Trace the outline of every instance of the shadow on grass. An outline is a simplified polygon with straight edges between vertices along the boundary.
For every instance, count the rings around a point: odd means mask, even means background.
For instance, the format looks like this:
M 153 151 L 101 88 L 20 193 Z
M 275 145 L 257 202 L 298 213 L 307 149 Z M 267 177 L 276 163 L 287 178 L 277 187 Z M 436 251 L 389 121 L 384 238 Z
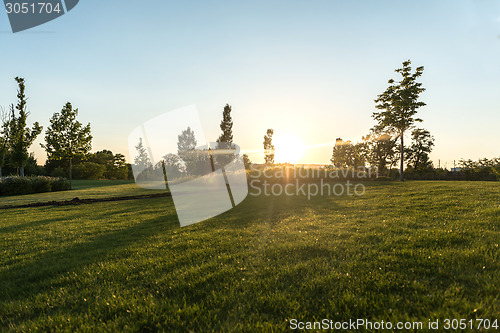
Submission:
M 52 282 L 62 274 L 76 270 L 97 261 L 101 261 L 114 252 L 152 236 L 178 227 L 178 221 L 175 213 L 162 217 L 144 221 L 119 231 L 109 232 L 83 244 L 78 244 L 59 250 L 46 253 L 32 261 L 0 272 L 0 280 L 2 284 L 0 292 L 4 301 L 19 300 L 28 297 L 33 297 L 53 288 Z M 44 220 L 43 223 L 49 223 L 51 220 Z

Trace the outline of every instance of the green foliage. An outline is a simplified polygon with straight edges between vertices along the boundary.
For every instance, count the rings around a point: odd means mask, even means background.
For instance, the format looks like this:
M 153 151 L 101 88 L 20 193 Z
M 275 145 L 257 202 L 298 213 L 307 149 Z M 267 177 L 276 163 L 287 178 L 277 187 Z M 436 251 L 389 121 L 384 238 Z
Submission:
M 233 135 L 232 131 L 233 123 L 231 115 L 231 111 L 232 109 L 230 105 L 226 104 L 223 111 L 223 119 L 221 122 L 220 127 L 222 131 L 222 133 L 217 140 L 217 144 L 218 143 L 226 144 L 219 148 L 225 149 L 229 148 L 227 144 L 230 144 L 233 142 Z
M 233 141 L 233 134 L 232 130 L 233 124 L 231 113 L 232 108 L 227 103 L 223 111 L 223 118 L 220 124 L 220 126 L 222 133 L 216 141 L 217 145 L 216 149 L 225 150 L 229 150 L 234 148 Z M 219 166 L 224 166 L 229 163 L 233 160 L 235 156 L 226 152 L 225 154 L 224 152 L 219 154 L 215 154 L 214 162 Z
M 33 177 L 31 178 L 32 188 L 34 193 L 39 193 L 50 192 L 52 189 L 52 184 L 55 180 L 53 178 L 41 176 L 36 176 L 38 177 Z
M 88 160 L 91 162 L 101 165 L 105 167 L 103 178 L 108 179 L 128 179 L 128 168 L 125 161 L 125 156 L 119 153 L 115 154 L 108 150 L 103 150 L 89 155 Z M 100 178 L 87 178 L 90 179 L 102 179 Z M 84 163 L 83 165 L 89 165 Z
M 364 143 L 360 143 L 352 144 L 351 141 L 344 141 L 340 138 L 337 138 L 335 145 L 333 149 L 331 161 L 334 166 L 340 168 L 347 168 L 351 167 L 356 168 L 361 167 L 365 165 L 366 157 L 366 151 L 367 145 Z
M 404 133 L 413 126 L 415 122 L 421 122 L 422 120 L 415 117 L 419 108 L 426 105 L 424 102 L 418 101 L 421 93 L 425 91 L 421 84 L 416 80 L 423 74 L 424 66 L 417 67 L 414 73 L 412 73 L 411 60 L 403 61 L 403 67 L 394 71 L 402 75 L 401 81 L 396 82 L 392 79 L 388 80 L 389 86 L 383 93 L 379 95 L 375 101 L 378 112 L 374 112 L 372 116 L 377 121 L 377 125 L 373 128 L 377 131 L 387 131 L 395 134 L 399 137 L 401 146 L 400 165 L 401 180 L 404 180 L 403 172 L 404 150 Z
M 412 143 L 408 148 L 406 152 L 406 158 L 408 162 L 408 167 L 412 168 L 416 170 L 423 170 L 432 168 L 432 163 L 430 160 L 429 155 L 431 152 L 434 145 L 434 139 L 428 130 L 422 129 L 417 129 L 412 130 Z
M 50 124 L 45 136 L 45 144 L 40 144 L 46 151 L 48 160 L 60 160 L 69 162 L 69 177 L 71 186 L 72 172 L 72 160 L 77 157 L 83 158 L 91 149 L 92 139 L 90 123 L 84 126 L 76 119 L 78 115 L 78 109 L 73 109 L 72 104 L 68 101 L 63 107 L 60 113 L 55 112 L 50 120 Z
M 27 126 L 27 118 L 29 114 L 26 109 L 27 99 L 25 95 L 25 82 L 23 78 L 16 77 L 15 79 L 18 85 L 18 103 L 15 107 L 11 104 L 11 110 L 9 130 L 9 145 L 11 149 L 10 159 L 19 167 L 20 175 L 24 177 L 24 167 L 29 157 L 28 150 L 38 135 L 42 132 L 42 128 L 37 121 L 30 130 Z
M 391 181 L 392 179 L 391 177 L 385 176 L 378 176 L 380 177 L 376 177 L 375 180 L 378 181 Z
M 380 175 L 384 175 L 386 172 L 388 167 L 390 168 L 396 164 L 398 155 L 397 144 L 396 145 L 397 138 L 387 133 L 383 133 L 372 130 L 373 131 L 363 138 L 363 140 L 366 145 L 366 158 L 372 167 L 377 167 Z
M 162 161 L 163 161 L 165 169 L 165 172 L 168 178 L 172 179 L 175 178 L 179 178 L 185 175 L 186 171 L 182 161 L 179 156 L 171 153 L 168 154 L 164 156 Z
M 13 176 L 9 177 L 0 178 L 0 195 L 6 196 L 25 195 L 35 193 L 40 193 L 64 190 L 69 189 L 69 183 L 66 179 L 50 177 L 40 176 L 24 177 Z
M 40 145 L 46 150 L 48 159 L 69 161 L 77 156 L 84 156 L 90 151 L 92 138 L 91 132 L 90 123 L 84 126 L 76 119 L 78 115 L 78 109 L 73 109 L 72 104 L 68 101 L 62 109 L 60 113 L 56 112 L 50 120 L 50 124 L 46 132 L 45 141 L 47 143 Z
M 184 162 L 185 170 L 188 175 L 203 175 L 208 173 L 212 171 L 211 169 L 210 150 L 203 150 L 195 149 L 197 145 L 197 141 L 194 133 L 189 126 L 187 129 L 182 131 L 180 135 L 178 135 L 178 144 L 177 142 L 178 154 L 177 154 Z
M 74 177 L 77 179 L 88 179 L 92 180 L 105 179 L 106 167 L 107 166 L 93 162 L 84 162 L 84 163 L 73 166 Z
M 141 169 L 146 169 L 152 167 L 152 164 L 146 149 L 143 144 L 143 141 L 140 137 L 138 145 L 135 147 L 137 151 L 137 154 L 134 159 L 134 164 L 140 168 Z
M 0 122 L 1 120 L 0 127 L 0 177 L 2 177 L 2 168 L 6 165 L 8 158 L 8 154 L 10 150 L 10 146 L 11 142 L 10 141 L 11 119 L 11 113 L 7 112 L 6 113 L 3 108 L 0 112 Z
M 476 161 L 470 160 L 466 160 L 462 159 L 459 161 L 459 165 L 461 168 L 460 173 L 463 173 L 465 180 L 500 180 L 500 157 L 498 158 L 489 159 L 485 158 L 482 158 Z
M 58 178 L 52 182 L 51 187 L 53 192 L 63 191 L 70 190 L 70 181 L 65 178 Z
M 248 155 L 247 154 L 243 154 L 242 157 L 244 164 L 246 170 L 250 170 L 251 168 L 252 163 Z
M 51 177 L 57 177 L 64 178 L 68 176 L 68 174 L 62 167 L 58 167 L 54 169 L 50 174 Z
M 275 152 L 275 148 L 272 142 L 272 138 L 274 133 L 274 129 L 268 129 L 264 138 L 263 147 L 264 145 L 264 152 L 265 156 L 264 157 L 266 166 L 267 165 L 273 165 L 274 163 Z
M 34 193 L 32 185 L 32 181 L 30 178 L 22 177 L 4 177 L 1 182 L 1 194 L 6 196 L 19 195 Z

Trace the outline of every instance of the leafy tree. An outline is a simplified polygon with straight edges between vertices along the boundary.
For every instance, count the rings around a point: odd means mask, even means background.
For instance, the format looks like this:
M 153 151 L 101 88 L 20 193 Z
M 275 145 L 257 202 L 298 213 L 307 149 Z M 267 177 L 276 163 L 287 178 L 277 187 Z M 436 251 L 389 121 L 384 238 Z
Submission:
M 195 149 L 197 144 L 197 141 L 195 137 L 194 131 L 192 131 L 190 127 L 187 127 L 187 129 L 182 131 L 180 135 L 178 135 L 178 144 L 177 142 L 178 154 L 179 156 L 184 159 L 182 155 L 186 152 L 191 151 Z
M 397 138 L 387 133 L 378 133 L 377 131 L 373 131 L 363 138 L 363 139 L 367 146 L 367 158 L 369 162 L 372 166 L 376 166 L 381 175 L 384 175 L 388 165 L 391 167 L 395 163 L 398 155 L 397 152 L 397 143 L 396 145 Z
M 136 150 L 137 150 L 137 154 L 134 159 L 134 164 L 140 168 L 142 170 L 152 167 L 152 163 L 150 159 L 146 149 L 143 144 L 142 138 L 140 138 L 137 146 L 135 146 Z
M 128 179 L 128 168 L 125 161 L 125 156 L 119 153 L 114 155 L 113 152 L 109 150 L 103 150 L 89 155 L 88 161 L 101 165 L 105 166 L 105 169 L 103 177 L 107 179 Z
M 166 175 L 171 179 L 175 178 L 179 178 L 185 174 L 185 168 L 179 156 L 175 154 L 170 153 L 164 156 L 163 157 L 163 161 Z
M 98 151 L 89 155 L 88 160 L 95 163 L 108 166 L 113 166 L 114 164 L 114 155 L 112 151 L 108 150 L 104 149 L 106 150 Z
M 394 132 L 400 140 L 400 180 L 404 180 L 403 168 L 404 158 L 404 135 L 406 131 L 413 127 L 415 122 L 421 122 L 422 120 L 414 117 L 418 111 L 419 108 L 427 104 L 418 100 L 421 93 L 425 91 L 421 83 L 416 81 L 423 74 L 424 66 L 416 67 L 416 71 L 412 73 L 411 60 L 403 61 L 403 67 L 394 71 L 402 75 L 401 81 L 395 82 L 392 78 L 388 81 L 389 87 L 375 99 L 376 108 L 381 111 L 372 113 L 373 118 L 379 123 L 374 127 L 380 131 L 385 131 Z
M 90 151 L 92 138 L 90 123 L 85 126 L 75 119 L 78 115 L 78 109 L 73 109 L 72 104 L 68 101 L 62 109 L 60 113 L 56 112 L 50 120 L 50 124 L 45 136 L 45 140 L 46 144 L 40 144 L 45 149 L 49 160 L 59 160 L 68 162 L 69 166 L 69 172 L 70 190 L 72 183 L 72 163 L 74 158 L 84 156 Z
M 15 107 L 11 104 L 11 118 L 9 131 L 11 152 L 11 159 L 18 168 L 18 174 L 22 177 L 24 177 L 24 167 L 29 157 L 28 150 L 38 135 L 42 132 L 42 128 L 37 121 L 30 130 L 27 126 L 27 118 L 29 114 L 26 107 L 27 101 L 25 94 L 25 82 L 23 78 L 16 77 L 15 79 L 18 85 L 18 94 L 17 92 L 18 103 Z M 18 115 L 16 116 L 15 110 L 17 110 Z
M 267 165 L 273 165 L 274 163 L 275 152 L 275 148 L 273 144 L 272 143 L 272 138 L 274 133 L 274 129 L 268 129 L 265 136 L 264 137 L 264 143 L 263 141 L 265 157 L 264 155 L 265 163 Z
M 429 155 L 434 145 L 434 139 L 431 135 L 429 131 L 424 129 L 414 129 L 412 132 L 412 142 L 411 146 L 407 149 L 407 155 L 408 165 L 412 168 L 416 170 L 422 170 L 427 169 L 432 167 L 432 163 L 430 160 Z
M 333 149 L 331 161 L 334 166 L 346 168 L 351 167 L 357 167 L 364 166 L 365 162 L 365 151 L 366 145 L 363 143 L 358 143 L 354 145 L 349 141 L 344 141 L 340 138 L 337 138 L 335 145 Z
M 182 131 L 180 135 L 178 135 L 178 141 L 177 145 L 178 151 L 178 156 L 184 161 L 187 173 L 191 175 L 199 174 L 201 172 L 200 167 L 202 163 L 207 161 L 202 161 L 203 158 L 200 155 L 198 151 L 196 151 L 197 142 L 194 131 L 189 127 L 187 129 Z
M 9 151 L 10 138 L 11 118 L 11 114 L 4 111 L 3 107 L 0 113 L 0 123 L 1 121 L 0 128 L 0 177 L 2 177 L 2 169 L 6 164 Z
M 247 154 L 243 154 L 242 157 L 244 164 L 246 170 L 250 170 L 251 168 L 252 163 Z

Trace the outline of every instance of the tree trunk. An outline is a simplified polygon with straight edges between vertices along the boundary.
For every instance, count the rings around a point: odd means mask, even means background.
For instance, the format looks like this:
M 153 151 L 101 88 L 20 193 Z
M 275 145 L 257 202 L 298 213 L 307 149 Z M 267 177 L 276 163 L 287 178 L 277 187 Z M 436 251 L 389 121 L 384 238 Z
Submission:
M 404 157 L 404 132 L 402 132 L 400 141 L 401 139 L 400 155 L 401 153 L 400 160 L 400 181 L 404 181 L 403 167 Z
M 2 178 L 2 168 L 0 165 L 0 178 Z
M 20 177 L 24 177 L 25 176 L 24 171 L 24 166 L 21 165 L 19 169 L 20 171 L 19 173 Z
M 70 191 L 72 188 L 72 160 L 70 157 L 69 162 L 69 175 Z

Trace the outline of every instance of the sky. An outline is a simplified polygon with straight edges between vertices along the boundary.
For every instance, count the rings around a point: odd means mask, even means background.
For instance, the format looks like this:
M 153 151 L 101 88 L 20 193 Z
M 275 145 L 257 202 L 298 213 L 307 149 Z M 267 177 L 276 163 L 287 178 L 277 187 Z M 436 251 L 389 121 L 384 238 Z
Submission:
M 72 11 L 53 21 L 27 31 L 12 34 L 6 12 L 0 12 L 1 67 L 0 74 L 0 106 L 6 107 L 16 101 L 16 75 L 26 79 L 30 123 L 37 121 L 46 128 L 53 113 L 59 111 L 68 100 L 79 110 L 79 120 L 92 125 L 93 151 L 107 149 L 128 155 L 128 136 L 138 126 L 163 113 L 196 104 L 206 139 L 212 141 L 219 137 L 223 106 L 228 102 L 232 107 L 234 142 L 256 162 L 263 161 L 262 144 L 266 128 L 274 128 L 275 137 L 294 137 L 307 147 L 299 163 L 328 163 L 336 137 L 358 142 L 375 123 L 371 116 L 375 109 L 374 99 L 386 89 L 388 79 L 398 77 L 394 70 L 409 58 L 413 66 L 425 66 L 421 81 L 426 90 L 421 99 L 428 104 L 418 112 L 424 122 L 418 125 L 428 129 L 435 138 L 435 147 L 431 157 L 437 166 L 453 167 L 453 160 L 500 157 L 500 1 L 334 1 L 306 0 L 300 1 L 182 1 L 148 0 L 142 1 L 82 0 Z M 31 148 L 40 164 L 44 162 L 45 154 L 39 143 L 43 141 L 43 133 Z

